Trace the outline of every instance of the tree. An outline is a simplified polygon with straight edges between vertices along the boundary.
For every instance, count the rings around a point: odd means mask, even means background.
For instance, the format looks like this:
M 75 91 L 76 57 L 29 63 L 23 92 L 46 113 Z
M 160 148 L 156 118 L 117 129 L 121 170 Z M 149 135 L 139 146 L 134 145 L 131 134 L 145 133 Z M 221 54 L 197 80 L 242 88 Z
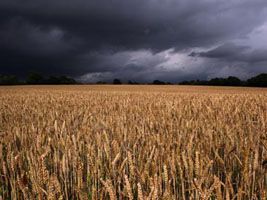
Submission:
M 166 83 L 159 80 L 154 80 L 153 83 L 155 85 L 164 85 Z
M 100 81 L 96 82 L 96 84 L 101 84 L 99 85 L 104 84 L 108 84 L 104 81 Z
M 50 76 L 47 80 L 46 78 L 46 82 L 45 80 L 46 84 L 60 84 L 60 79 L 59 78 L 54 76 Z
M 44 79 L 42 75 L 41 74 L 32 72 L 33 73 L 30 73 L 26 80 L 26 83 L 29 84 L 44 84 Z
M 228 78 L 218 78 L 210 79 L 212 80 L 208 81 L 208 85 L 224 86 L 240 86 L 242 85 L 242 81 L 238 78 L 233 76 L 229 76 Z
M 120 80 L 118 79 L 114 79 L 113 82 L 113 84 L 119 85 L 117 84 L 122 84 Z
M 226 80 L 226 85 L 233 86 L 241 86 L 242 85 L 242 81 L 238 78 L 233 76 L 229 76 Z
M 47 84 L 76 84 L 77 82 L 73 79 L 69 77 L 65 76 L 61 76 L 59 77 L 55 76 L 51 76 L 46 80 Z
M 62 84 L 77 84 L 76 80 L 72 78 L 65 76 L 61 76 L 60 79 Z
M 261 74 L 260 74 L 247 80 L 247 85 L 250 86 L 263 87 L 267 87 L 267 74 L 265 73 Z
M 129 80 L 128 83 L 130 85 L 138 85 L 139 83 L 138 82 Z
M 0 85 L 14 85 L 19 84 L 19 82 L 16 76 L 14 75 L 0 75 Z
M 214 78 L 209 81 L 208 82 L 209 85 L 219 86 L 223 86 L 225 82 L 226 81 L 222 78 Z

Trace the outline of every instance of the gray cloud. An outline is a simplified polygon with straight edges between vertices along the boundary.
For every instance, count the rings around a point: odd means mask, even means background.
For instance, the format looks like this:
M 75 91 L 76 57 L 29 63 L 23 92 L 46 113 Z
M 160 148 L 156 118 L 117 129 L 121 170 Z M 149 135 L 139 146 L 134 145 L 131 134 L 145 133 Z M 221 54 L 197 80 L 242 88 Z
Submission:
M 261 62 L 267 62 L 267 48 L 265 49 L 252 49 L 248 46 L 243 46 L 237 45 L 233 43 L 226 43 L 222 45 L 208 51 L 198 52 L 193 52 L 188 56 L 198 57 L 202 57 L 218 59 L 226 61 L 239 62 L 244 62 L 248 63 L 253 64 Z
M 131 1 L 119 0 L 64 0 L 52 1 L 30 0 L 26 1 L 16 0 L 0 1 L 0 73 L 12 73 L 20 75 L 24 75 L 32 70 L 41 72 L 45 74 L 64 74 L 76 77 L 85 77 L 89 74 L 99 77 L 100 74 L 119 76 L 143 80 L 148 80 L 154 78 L 159 78 L 171 80 L 175 79 L 174 71 L 178 80 L 193 77 L 208 77 L 215 67 L 235 66 L 241 62 L 243 67 L 247 63 L 252 63 L 255 72 L 262 68 L 262 64 L 266 61 L 266 49 L 251 48 L 252 44 L 241 45 L 234 42 L 238 40 L 244 40 L 257 28 L 267 22 L 266 17 L 267 2 L 263 0 L 245 0 L 215 1 L 207 0 L 203 1 L 185 0 L 150 0 L 146 1 L 140 0 Z M 193 71 L 190 63 L 184 63 L 174 62 L 175 55 L 171 53 L 168 58 L 162 57 L 168 49 L 174 49 L 176 53 L 181 54 L 188 51 L 195 51 L 191 56 L 198 56 L 194 65 L 203 70 L 209 70 L 209 72 L 196 70 L 193 66 Z M 138 57 L 133 61 L 134 54 L 143 55 L 146 57 Z M 214 61 L 204 61 L 200 58 L 212 59 Z M 203 49 L 195 52 L 196 48 Z M 251 73 L 246 66 L 247 73 Z M 208 67 L 199 67 L 203 64 Z
M 234 60 L 242 55 L 245 51 L 249 49 L 249 47 L 247 46 L 238 46 L 233 43 L 226 43 L 213 49 L 208 51 L 196 53 L 196 52 L 191 53 L 190 55 L 193 56 L 198 56 L 212 58 L 226 58 L 232 60 Z

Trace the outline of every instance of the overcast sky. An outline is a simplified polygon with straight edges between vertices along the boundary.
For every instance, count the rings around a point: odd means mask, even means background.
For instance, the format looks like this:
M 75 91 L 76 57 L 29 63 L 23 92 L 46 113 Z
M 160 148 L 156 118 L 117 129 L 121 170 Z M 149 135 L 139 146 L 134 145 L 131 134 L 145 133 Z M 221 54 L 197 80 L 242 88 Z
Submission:
M 260 73 L 267 72 L 267 0 L 261 0 L 5 0 L 0 2 L 0 74 L 8 73 L 23 76 L 31 71 L 39 72 L 45 75 L 68 75 L 80 80 L 89 82 L 100 81 L 108 81 L 118 77 L 123 80 L 150 81 L 157 79 L 174 82 L 191 79 L 209 79 L 215 77 L 237 76 L 244 79 Z

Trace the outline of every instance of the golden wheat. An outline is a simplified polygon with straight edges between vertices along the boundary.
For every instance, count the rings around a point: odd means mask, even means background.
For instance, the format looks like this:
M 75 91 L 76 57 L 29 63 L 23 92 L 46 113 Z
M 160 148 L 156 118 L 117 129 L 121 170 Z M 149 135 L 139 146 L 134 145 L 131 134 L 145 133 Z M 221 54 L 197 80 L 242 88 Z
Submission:
M 267 183 L 267 89 L 170 86 L 110 86 L 40 86 L 0 87 L 0 199 L 137 199 L 141 200 L 164 199 L 220 199 L 266 199 Z

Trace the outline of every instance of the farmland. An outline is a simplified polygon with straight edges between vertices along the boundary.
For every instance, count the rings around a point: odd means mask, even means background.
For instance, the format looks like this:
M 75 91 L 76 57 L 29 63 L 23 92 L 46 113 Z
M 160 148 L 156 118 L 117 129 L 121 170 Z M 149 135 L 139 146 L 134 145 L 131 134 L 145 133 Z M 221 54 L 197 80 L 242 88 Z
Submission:
M 147 200 L 166 199 L 204 199 L 267 199 L 267 90 L 259 88 L 164 86 L 103 86 L 19 86 L 0 87 L 0 199 L 131 199 Z

